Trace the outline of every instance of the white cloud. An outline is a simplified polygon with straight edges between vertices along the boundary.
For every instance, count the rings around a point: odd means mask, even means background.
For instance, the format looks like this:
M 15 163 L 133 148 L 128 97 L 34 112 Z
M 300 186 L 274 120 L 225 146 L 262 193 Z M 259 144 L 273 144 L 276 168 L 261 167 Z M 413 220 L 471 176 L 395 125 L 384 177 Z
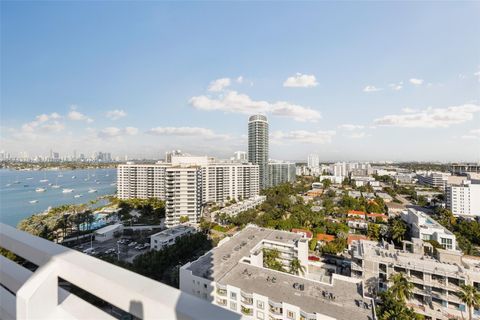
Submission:
M 75 110 L 76 108 L 75 106 L 68 114 L 68 119 L 74 121 L 85 121 L 88 123 L 94 122 L 92 121 L 94 120 L 81 113 Z
M 32 133 L 38 132 L 36 133 L 42 132 L 46 133 L 51 132 L 59 132 L 65 128 L 63 124 L 57 121 L 62 118 L 58 113 L 55 112 L 50 114 L 41 114 L 35 117 L 35 120 L 24 124 L 21 127 L 21 133 L 29 133 L 34 134 Z
M 407 113 L 414 113 L 419 111 L 418 109 L 408 108 L 410 107 L 406 107 L 402 109 L 402 112 Z
M 344 136 L 352 139 L 361 139 L 368 136 L 371 136 L 369 135 L 364 132 L 353 132 L 349 134 L 347 134 Z
M 410 80 L 409 78 L 409 82 L 414 85 L 418 86 L 423 84 L 424 80 L 422 79 L 415 78 L 411 78 Z
M 350 131 L 362 129 L 365 127 L 362 125 L 345 124 L 343 124 L 337 127 L 340 129 L 346 130 L 348 131 Z
M 472 139 L 476 140 L 476 139 L 480 140 L 480 128 L 478 129 L 473 129 L 468 132 L 469 133 L 460 137 L 463 139 Z
M 236 82 L 240 84 L 243 83 L 244 78 L 242 77 L 244 76 L 239 76 L 238 78 L 237 76 Z
M 299 73 L 297 73 L 293 76 L 291 76 L 286 79 L 283 84 L 284 87 L 302 87 L 306 88 L 310 87 L 314 87 L 318 85 L 315 75 L 310 75 Z
M 217 134 L 212 130 L 207 128 L 195 127 L 156 127 L 148 130 L 147 133 L 155 135 L 175 136 L 179 136 L 200 137 L 214 139 L 228 139 L 229 135 Z
M 459 106 L 453 106 L 445 108 L 428 108 L 424 110 L 416 111 L 406 114 L 392 115 L 388 115 L 375 119 L 374 124 L 382 126 L 409 127 L 429 128 L 446 127 L 472 120 L 475 112 L 480 112 L 480 106 L 473 104 L 466 104 Z
M 117 120 L 121 118 L 126 116 L 127 114 L 124 110 L 114 109 L 116 110 L 111 110 L 106 113 L 107 118 L 111 119 L 112 120 Z
M 274 143 L 293 142 L 297 142 L 317 144 L 324 144 L 331 143 L 333 136 L 337 133 L 334 131 L 312 131 L 299 130 L 295 131 L 291 131 L 287 132 L 278 131 L 272 132 L 270 137 Z
M 103 138 L 111 138 L 125 136 L 129 136 L 136 135 L 138 131 L 138 129 L 133 127 L 120 128 L 116 127 L 106 127 L 98 132 L 98 137 Z
M 208 91 L 213 92 L 220 92 L 231 85 L 231 81 L 230 78 L 221 78 L 211 82 L 208 88 Z
M 403 87 L 403 81 L 402 81 L 398 83 L 395 83 L 389 84 L 389 87 L 393 90 L 398 91 L 402 89 Z
M 383 90 L 380 88 L 378 88 L 372 85 L 367 85 L 363 90 L 363 92 L 369 93 L 372 92 L 377 92 Z
M 321 118 L 320 112 L 308 107 L 297 105 L 282 101 L 272 103 L 265 101 L 256 101 L 251 99 L 248 95 L 239 93 L 235 91 L 229 91 L 222 95 L 218 96 L 216 99 L 204 95 L 192 97 L 189 102 L 194 108 L 202 110 L 211 111 L 216 110 L 220 111 L 246 114 L 261 113 L 269 113 L 276 116 L 287 117 L 303 122 L 308 121 L 315 122 Z

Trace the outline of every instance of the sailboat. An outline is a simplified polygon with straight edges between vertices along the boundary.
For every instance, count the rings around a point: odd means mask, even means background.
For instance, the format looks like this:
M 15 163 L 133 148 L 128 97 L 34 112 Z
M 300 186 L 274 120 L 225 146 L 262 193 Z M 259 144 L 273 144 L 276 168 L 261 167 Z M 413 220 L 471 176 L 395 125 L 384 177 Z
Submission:
M 51 186 L 53 190 L 54 189 L 58 189 L 62 186 L 58 185 L 58 178 L 56 178 L 55 184 Z
M 96 189 L 90 188 L 88 191 L 88 193 L 95 193 L 98 191 Z
M 37 188 L 34 190 L 37 192 L 44 192 L 47 190 L 44 188 L 39 188 L 41 187 Z

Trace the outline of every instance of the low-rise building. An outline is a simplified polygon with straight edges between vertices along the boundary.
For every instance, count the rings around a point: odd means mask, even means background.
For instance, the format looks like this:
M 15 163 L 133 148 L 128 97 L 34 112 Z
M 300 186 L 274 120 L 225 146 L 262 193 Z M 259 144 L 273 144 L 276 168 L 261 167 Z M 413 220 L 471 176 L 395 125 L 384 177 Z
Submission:
M 181 224 L 154 234 L 150 236 L 150 249 L 155 250 L 160 250 L 166 247 L 174 244 L 178 238 L 186 235 L 195 233 L 196 229 L 193 227 L 185 224 Z
M 454 251 L 456 250 L 456 236 L 451 232 L 436 221 L 424 213 L 411 208 L 407 210 L 401 213 L 401 218 L 410 226 L 410 230 L 412 238 L 418 238 L 425 241 L 432 240 L 436 241 L 446 249 Z
M 351 245 L 351 254 L 352 260 L 351 267 L 352 277 L 364 280 L 366 291 L 374 295 L 387 289 L 392 284 L 388 282 L 392 275 L 400 272 L 405 274 L 414 286 L 413 294 L 407 302 L 408 306 L 413 307 L 416 312 L 424 315 L 430 319 L 448 320 L 453 319 L 466 319 L 468 313 L 466 306 L 457 296 L 462 284 L 471 284 L 480 290 L 480 265 L 478 259 L 466 256 L 462 256 L 461 252 L 433 248 L 429 243 L 414 238 L 410 241 L 404 241 L 402 249 L 395 248 L 393 244 L 381 243 L 370 241 L 359 241 Z M 474 313 L 474 319 L 478 319 L 480 314 L 477 309 Z
M 232 237 L 222 241 L 218 246 L 197 260 L 180 267 L 180 290 L 189 293 L 252 319 L 333 320 L 351 320 L 354 313 L 356 319 L 363 320 L 374 319 L 374 301 L 363 295 L 362 281 L 348 277 L 332 274 L 328 283 L 310 279 L 308 275 L 310 271 L 308 261 L 308 241 L 300 234 L 251 226 L 247 227 Z M 292 259 L 298 259 L 305 270 L 305 274 L 300 273 L 296 275 L 263 267 L 263 249 L 276 249 L 280 252 L 279 260 L 287 270 Z
M 212 212 L 212 216 L 216 217 L 218 218 L 220 214 L 225 214 L 229 216 L 235 216 L 242 212 L 252 209 L 258 206 L 263 203 L 266 199 L 266 196 L 263 196 L 257 195 L 255 196 L 242 201 L 240 201 L 229 206 L 223 208 L 214 212 Z
M 101 242 L 102 242 L 113 239 L 116 234 L 120 234 L 123 230 L 123 225 L 121 224 L 111 224 L 113 225 L 108 225 L 95 231 L 94 236 L 95 234 L 95 240 Z

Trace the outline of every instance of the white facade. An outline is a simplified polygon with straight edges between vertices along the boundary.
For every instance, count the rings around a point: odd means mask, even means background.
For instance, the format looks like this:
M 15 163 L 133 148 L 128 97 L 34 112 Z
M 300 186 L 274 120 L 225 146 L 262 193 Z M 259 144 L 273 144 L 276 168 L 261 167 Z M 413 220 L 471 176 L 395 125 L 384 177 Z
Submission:
M 254 115 L 249 118 L 248 127 L 248 161 L 259 166 L 259 174 L 260 188 L 266 188 L 268 174 L 267 173 L 267 165 L 269 157 L 269 124 L 266 116 L 262 115 Z
M 320 164 L 318 163 L 320 162 L 319 155 L 317 154 L 310 154 L 309 156 L 308 154 L 307 164 L 309 169 L 319 168 Z
M 119 199 L 142 198 L 157 198 L 166 201 L 166 226 L 170 227 L 179 223 L 180 216 L 187 216 L 190 223 L 198 223 L 202 212 L 202 205 L 208 202 L 215 202 L 222 203 L 232 199 L 239 200 L 251 198 L 259 194 L 259 166 L 247 163 L 233 162 L 217 162 L 214 158 L 177 155 L 170 155 L 169 163 L 143 164 L 126 163 L 118 166 L 117 187 Z
M 296 167 L 295 163 L 287 162 L 269 162 L 267 168 L 267 186 L 270 187 L 276 186 L 276 185 L 288 182 L 294 182 L 296 178 Z
M 261 204 L 266 200 L 266 196 L 257 195 L 248 199 L 241 201 L 227 207 L 226 207 L 214 212 L 212 212 L 212 216 L 217 216 L 223 213 L 229 216 L 235 216 L 240 213 L 256 207 Z
M 99 229 L 95 231 L 95 240 L 101 242 L 102 242 L 113 239 L 115 235 L 115 233 L 118 233 L 123 231 L 123 225 L 121 224 L 112 224 L 114 225 L 109 225 Z
M 355 313 L 355 319 L 362 320 L 373 319 L 373 301 L 361 295 L 362 281 L 334 274 L 329 282 L 321 282 L 309 278 L 308 251 L 308 240 L 300 234 L 251 226 L 247 227 L 232 237 L 224 239 L 218 246 L 195 261 L 180 267 L 180 289 L 203 299 L 252 319 L 331 320 L 349 320 Z M 304 274 L 296 275 L 263 267 L 263 249 L 277 249 L 280 254 L 280 261 L 287 271 L 292 258 L 298 258 L 306 269 Z
M 162 231 L 157 233 L 150 236 L 150 249 L 155 250 L 160 250 L 166 247 L 174 244 L 178 238 L 186 235 L 195 233 L 196 229 L 192 226 L 181 224 L 183 225 L 178 225 L 171 228 Z
M 446 205 L 449 210 L 451 210 L 454 215 L 459 216 L 470 218 L 474 218 L 480 216 L 480 184 L 475 184 L 468 183 L 460 185 L 451 185 L 447 186 L 446 191 Z
M 443 246 L 447 250 L 456 251 L 456 236 L 437 222 L 428 216 L 424 213 L 411 208 L 407 210 L 402 212 L 401 217 L 406 223 L 410 225 L 411 232 L 413 238 L 418 238 L 425 241 L 430 240 L 434 240 Z

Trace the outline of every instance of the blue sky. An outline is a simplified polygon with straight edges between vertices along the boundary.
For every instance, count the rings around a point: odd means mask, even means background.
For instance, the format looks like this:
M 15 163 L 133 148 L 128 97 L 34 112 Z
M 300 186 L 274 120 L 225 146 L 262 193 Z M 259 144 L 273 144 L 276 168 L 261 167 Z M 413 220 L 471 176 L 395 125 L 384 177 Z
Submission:
M 282 3 L 224 2 L 1 2 L 1 148 L 11 153 L 48 154 L 50 148 L 69 155 L 75 150 L 88 154 L 100 150 L 133 157 L 161 157 L 167 149 L 181 149 L 191 153 L 229 157 L 235 150 L 246 150 L 246 130 L 248 115 L 257 112 L 265 113 L 269 117 L 271 137 L 270 157 L 278 159 L 304 160 L 308 153 L 317 152 L 323 161 L 340 160 L 480 160 L 480 2 L 290 2 Z

